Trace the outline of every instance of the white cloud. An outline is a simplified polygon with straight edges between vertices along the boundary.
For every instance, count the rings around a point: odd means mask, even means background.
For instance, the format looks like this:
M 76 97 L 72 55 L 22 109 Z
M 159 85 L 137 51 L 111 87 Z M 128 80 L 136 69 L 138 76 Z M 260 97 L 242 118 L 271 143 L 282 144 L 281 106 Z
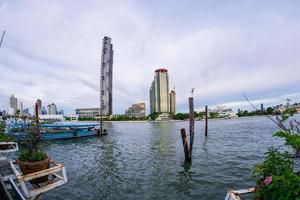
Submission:
M 106 35 L 112 37 L 115 52 L 114 61 L 114 113 L 122 113 L 129 104 L 139 101 L 148 101 L 149 89 L 153 76 L 154 70 L 159 67 L 165 67 L 169 69 L 170 79 L 170 87 L 176 87 L 179 106 L 185 102 L 191 88 L 196 88 L 195 95 L 201 99 L 212 100 L 221 99 L 225 95 L 241 96 L 244 92 L 260 92 L 276 90 L 280 86 L 295 87 L 300 81 L 300 60 L 298 54 L 300 49 L 299 20 L 287 14 L 271 10 L 267 12 L 258 8 L 253 14 L 264 18 L 260 21 L 252 21 L 248 25 L 248 16 L 241 13 L 234 23 L 230 18 L 220 23 L 215 23 L 221 16 L 208 13 L 206 24 L 199 13 L 200 24 L 176 24 L 177 18 L 171 19 L 162 17 L 163 14 L 144 7 L 136 1 L 70 1 L 32 1 L 4 1 L 0 6 L 0 29 L 6 29 L 7 33 L 3 46 L 0 50 L 0 92 L 2 96 L 8 96 L 13 93 L 29 105 L 34 103 L 35 99 L 40 98 L 46 103 L 56 102 L 61 108 L 72 109 L 79 107 L 91 107 L 98 106 L 99 70 L 102 38 Z M 8 101 L 2 98 L 0 102 L 0 108 L 5 109 Z M 184 13 L 179 13 L 176 17 L 181 18 Z M 224 9 L 223 14 L 232 11 Z

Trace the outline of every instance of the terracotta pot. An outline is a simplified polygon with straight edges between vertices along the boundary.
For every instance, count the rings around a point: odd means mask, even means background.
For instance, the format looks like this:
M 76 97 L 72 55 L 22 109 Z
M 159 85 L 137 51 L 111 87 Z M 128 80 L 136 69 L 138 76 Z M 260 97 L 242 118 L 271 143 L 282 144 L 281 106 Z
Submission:
M 11 144 L 1 144 L 0 146 L 0 150 L 7 150 L 11 149 Z
M 24 174 L 28 174 L 44 170 L 50 168 L 50 159 L 48 156 L 47 159 L 41 161 L 31 162 L 27 162 L 21 161 L 17 159 L 16 162 L 19 166 L 22 173 Z M 35 184 L 42 183 L 48 181 L 48 175 L 30 181 L 30 183 Z

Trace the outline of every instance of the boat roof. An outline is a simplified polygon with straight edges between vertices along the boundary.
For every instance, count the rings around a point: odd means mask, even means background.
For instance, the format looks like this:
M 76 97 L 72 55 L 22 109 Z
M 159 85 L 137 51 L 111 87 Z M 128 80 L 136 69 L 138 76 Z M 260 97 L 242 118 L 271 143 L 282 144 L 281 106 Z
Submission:
M 95 123 L 91 124 L 93 123 L 89 123 L 87 124 L 41 124 L 41 127 L 52 127 L 50 128 L 57 127 L 66 127 L 70 128 L 74 127 L 72 128 L 81 127 L 86 127 L 86 128 L 90 127 L 94 127 L 98 125 L 100 125 Z

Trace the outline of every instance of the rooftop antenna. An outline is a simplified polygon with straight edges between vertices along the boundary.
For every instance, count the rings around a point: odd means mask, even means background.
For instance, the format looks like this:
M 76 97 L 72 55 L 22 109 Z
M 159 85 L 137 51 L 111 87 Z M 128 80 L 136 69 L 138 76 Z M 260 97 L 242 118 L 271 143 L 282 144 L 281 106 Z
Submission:
M 192 88 L 191 91 L 192 97 L 194 93 L 194 88 Z
M 5 31 L 4 29 L 1 39 L 0 44 L 0 48 L 1 48 L 4 37 L 5 33 Z

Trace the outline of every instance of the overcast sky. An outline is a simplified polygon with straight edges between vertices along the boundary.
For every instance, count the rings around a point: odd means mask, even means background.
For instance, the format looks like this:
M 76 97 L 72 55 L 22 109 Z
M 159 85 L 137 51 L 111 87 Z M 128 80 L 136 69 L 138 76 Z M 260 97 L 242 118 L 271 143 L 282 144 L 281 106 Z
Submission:
M 31 107 L 37 98 L 41 99 L 44 105 L 54 102 L 68 113 L 74 113 L 74 108 L 83 107 L 97 107 L 99 103 L 99 73 L 101 57 L 101 43 L 104 36 L 111 36 L 114 46 L 113 85 L 113 109 L 115 114 L 124 112 L 125 108 L 136 102 L 145 101 L 149 108 L 149 90 L 155 69 L 162 67 L 169 69 L 170 88 L 176 87 L 178 112 L 187 110 L 187 101 L 191 88 L 195 88 L 195 107 L 200 109 L 205 105 L 213 106 L 222 104 L 227 106 L 240 107 L 247 105 L 243 97 L 244 92 L 258 104 L 262 101 L 266 106 L 285 102 L 287 96 L 300 103 L 300 1 L 280 1 L 242 0 L 176 1 L 166 0 L 162 1 L 96 0 L 54 0 L 50 1 L 28 0 L 0 0 L 0 31 L 7 30 L 0 53 L 0 110 L 7 109 L 8 96 L 12 94 L 24 102 L 25 107 Z

